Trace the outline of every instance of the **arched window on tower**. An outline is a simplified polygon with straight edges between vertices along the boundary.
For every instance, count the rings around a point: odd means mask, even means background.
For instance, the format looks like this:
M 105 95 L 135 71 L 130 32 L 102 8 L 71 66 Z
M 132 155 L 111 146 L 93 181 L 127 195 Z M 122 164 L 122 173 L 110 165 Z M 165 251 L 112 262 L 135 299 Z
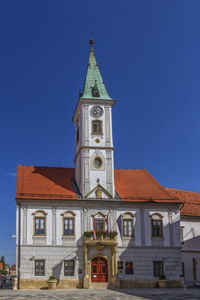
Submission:
M 103 134 L 102 125 L 102 121 L 100 120 L 93 120 L 92 123 L 92 134 L 95 135 L 101 135 Z

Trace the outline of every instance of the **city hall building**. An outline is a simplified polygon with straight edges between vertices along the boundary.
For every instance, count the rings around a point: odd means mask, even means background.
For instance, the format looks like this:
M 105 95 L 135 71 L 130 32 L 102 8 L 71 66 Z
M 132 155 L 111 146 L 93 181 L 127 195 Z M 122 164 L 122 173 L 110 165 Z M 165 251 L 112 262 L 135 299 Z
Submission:
M 169 287 L 180 287 L 180 276 L 185 276 L 185 282 L 191 285 L 200 279 L 200 194 L 185 191 L 166 188 L 162 186 L 145 169 L 135 169 L 131 170 L 114 168 L 114 150 L 112 132 L 112 108 L 115 102 L 110 96 L 107 91 L 94 55 L 93 43 L 91 39 L 88 66 L 84 86 L 73 115 L 76 134 L 75 159 L 75 168 L 46 167 L 34 166 L 18 166 L 16 199 L 17 209 L 17 267 L 19 288 L 46 288 L 49 276 L 54 275 L 57 280 L 57 288 L 128 287 L 156 287 L 160 278 L 166 278 Z

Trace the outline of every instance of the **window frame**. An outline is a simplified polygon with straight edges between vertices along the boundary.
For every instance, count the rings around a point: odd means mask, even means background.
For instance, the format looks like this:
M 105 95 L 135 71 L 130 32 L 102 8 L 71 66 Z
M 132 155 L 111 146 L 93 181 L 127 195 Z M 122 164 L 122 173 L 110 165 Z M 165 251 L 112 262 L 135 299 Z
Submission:
M 43 276 L 45 276 L 45 259 L 35 259 L 34 262 L 34 276 L 38 277 Z M 36 274 L 36 264 L 37 262 L 41 263 L 42 261 L 44 265 L 43 267 L 43 271 L 44 273 L 43 274 L 39 273 L 41 274 Z M 40 267 L 40 272 L 41 270 L 41 265 Z
M 123 228 L 123 236 L 126 237 L 132 237 L 134 236 L 133 231 L 133 220 L 131 219 L 123 219 L 122 222 L 123 226 L 122 224 Z M 129 225 L 126 225 L 125 227 L 125 223 L 131 223 L 131 232 L 129 235 Z
M 105 221 L 106 215 L 102 214 L 104 213 L 98 212 L 93 215 L 92 216 L 92 230 L 94 230 L 94 224 L 95 222 L 96 232 L 102 231 L 105 231 L 106 227 L 106 223 Z M 103 225 L 103 229 L 97 230 L 96 221 L 97 220 L 98 222 L 98 220 L 102 221 Z
M 155 213 L 151 215 L 151 234 L 152 238 L 163 238 L 163 217 L 162 215 L 158 213 Z M 153 224 L 155 222 L 160 222 L 160 225 L 156 224 L 157 225 Z M 156 231 L 156 235 L 155 233 Z
M 125 261 L 124 264 L 124 271 L 125 275 L 134 275 L 134 262 L 132 261 Z M 131 264 L 132 268 L 129 269 L 133 270 L 131 272 L 127 272 L 128 268 L 127 270 L 127 265 L 130 264 Z
M 134 218 L 135 218 L 134 214 L 133 214 L 130 212 L 125 212 L 122 216 L 122 236 L 125 237 L 134 237 L 134 222 L 135 222 Z M 132 228 L 131 232 L 132 230 L 131 234 L 125 234 L 125 225 L 124 223 L 126 222 L 131 222 L 131 230 Z M 126 229 L 128 228 L 127 226 Z
M 94 218 L 95 225 L 96 229 L 96 232 L 103 231 L 105 231 L 105 219 L 101 218 L 103 219 L 99 218 Z M 101 222 L 102 226 L 103 224 L 102 229 L 97 229 L 97 224 L 98 220 L 100 224 Z
M 154 261 L 153 262 L 153 276 L 155 277 L 159 277 L 164 275 L 164 262 L 160 260 L 161 261 L 156 260 Z M 161 265 L 161 273 L 160 270 L 160 266 L 158 265 Z M 157 265 L 159 266 L 156 266 Z
M 75 275 L 75 260 L 73 259 L 69 260 L 64 260 L 64 271 L 63 269 L 64 273 L 64 277 L 74 277 Z M 66 274 L 66 263 L 71 263 L 69 262 L 73 262 L 73 267 L 72 274 L 70 273 L 71 274 Z M 68 267 L 70 267 L 69 265 Z
M 124 262 L 122 261 L 118 261 L 117 263 L 117 267 L 118 273 L 123 273 L 124 267 Z
M 63 213 L 61 213 L 63 225 L 62 229 L 63 233 L 63 236 L 69 236 L 74 237 L 76 234 L 76 214 L 72 211 L 66 211 Z M 73 234 L 65 234 L 65 219 L 73 219 Z
M 183 244 L 184 242 L 184 226 L 180 226 L 180 230 L 179 228 L 180 232 L 180 243 Z
M 46 229 L 47 225 L 47 223 L 46 219 L 47 213 L 41 210 L 38 210 L 32 214 L 34 218 L 33 221 L 33 235 L 36 236 L 46 236 L 47 234 L 47 229 L 46 231 L 47 227 Z M 44 232 L 42 233 L 37 233 L 36 230 L 36 219 L 40 219 L 38 220 L 44 219 Z
M 76 144 L 78 144 L 80 137 L 80 131 L 79 126 L 77 126 L 76 135 Z
M 75 222 L 74 217 L 63 217 L 63 236 L 74 236 L 75 234 Z M 67 220 L 72 220 L 72 233 L 66 233 L 65 230 L 66 230 L 65 225 L 66 225 L 65 222 Z M 69 224 L 70 226 L 70 222 L 67 223 L 69 232 L 70 231 Z
M 96 135 L 99 136 L 103 135 L 103 124 L 102 120 L 98 120 L 98 119 L 96 120 L 92 120 L 92 135 Z M 99 129 L 100 127 L 100 131 Z

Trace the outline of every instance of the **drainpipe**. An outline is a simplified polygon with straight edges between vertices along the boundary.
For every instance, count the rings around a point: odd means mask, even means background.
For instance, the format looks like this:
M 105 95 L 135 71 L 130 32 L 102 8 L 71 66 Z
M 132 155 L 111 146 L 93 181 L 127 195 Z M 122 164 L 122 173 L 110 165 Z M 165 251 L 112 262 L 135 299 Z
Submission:
M 18 279 L 17 288 L 20 289 L 20 275 L 21 259 L 21 203 L 18 203 L 19 208 L 18 213 L 18 273 L 17 271 L 18 275 Z

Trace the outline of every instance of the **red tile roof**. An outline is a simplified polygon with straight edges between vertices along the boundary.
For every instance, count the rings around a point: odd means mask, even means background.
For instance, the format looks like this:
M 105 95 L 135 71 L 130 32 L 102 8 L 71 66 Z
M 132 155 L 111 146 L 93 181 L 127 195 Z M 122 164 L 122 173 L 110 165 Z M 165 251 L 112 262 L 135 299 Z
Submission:
M 73 187 L 72 180 L 74 174 L 74 169 L 68 168 L 43 167 L 25 166 L 18 166 L 17 183 L 17 189 L 16 198 L 41 199 L 78 199 Z
M 167 192 L 168 191 L 172 194 L 180 199 L 184 204 L 183 208 L 181 210 L 181 215 L 188 216 L 200 216 L 200 193 L 182 190 L 167 188 Z
M 16 198 L 31 199 L 77 199 L 78 195 L 75 193 L 72 179 L 74 176 L 74 169 L 70 168 L 44 167 L 22 166 L 18 166 L 17 187 L 17 191 Z M 150 202 L 148 201 L 161 202 L 180 202 L 176 196 L 172 195 L 163 187 L 145 170 L 133 170 L 115 169 L 115 185 L 117 193 L 122 200 L 129 201 Z
M 163 187 L 144 169 L 139 169 L 135 170 L 133 169 L 129 170 L 125 169 L 115 169 L 115 187 L 118 194 L 123 200 L 130 201 L 139 201 L 170 202 L 180 202 L 176 196 L 172 195 Z

